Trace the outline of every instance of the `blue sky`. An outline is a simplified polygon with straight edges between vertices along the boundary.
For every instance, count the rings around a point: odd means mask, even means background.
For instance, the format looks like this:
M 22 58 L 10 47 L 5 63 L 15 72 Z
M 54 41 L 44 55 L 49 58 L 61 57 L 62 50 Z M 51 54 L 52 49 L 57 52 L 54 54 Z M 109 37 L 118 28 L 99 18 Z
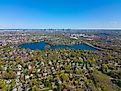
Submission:
M 43 28 L 74 28 L 78 29 L 85 28 L 121 28 L 121 0 L 0 0 L 0 28 Z

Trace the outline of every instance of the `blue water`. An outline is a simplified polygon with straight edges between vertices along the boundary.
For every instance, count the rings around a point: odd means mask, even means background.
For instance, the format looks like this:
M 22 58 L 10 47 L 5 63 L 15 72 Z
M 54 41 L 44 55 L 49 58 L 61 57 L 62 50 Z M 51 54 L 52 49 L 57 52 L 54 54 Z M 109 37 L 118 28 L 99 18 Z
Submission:
M 95 35 L 102 37 L 111 36 L 111 34 L 105 33 L 99 33 Z
M 83 50 L 91 50 L 95 51 L 97 49 L 95 48 L 94 48 L 86 44 L 82 44 L 84 43 L 80 44 L 77 44 L 68 46 L 66 45 L 55 45 L 48 47 L 51 49 L 71 49 L 80 50 L 78 49 Z M 21 48 L 25 48 L 33 50 L 38 50 L 36 49 L 41 50 L 45 50 L 45 46 L 49 45 L 45 42 L 43 40 L 42 42 L 30 43 L 26 43 L 19 46 Z

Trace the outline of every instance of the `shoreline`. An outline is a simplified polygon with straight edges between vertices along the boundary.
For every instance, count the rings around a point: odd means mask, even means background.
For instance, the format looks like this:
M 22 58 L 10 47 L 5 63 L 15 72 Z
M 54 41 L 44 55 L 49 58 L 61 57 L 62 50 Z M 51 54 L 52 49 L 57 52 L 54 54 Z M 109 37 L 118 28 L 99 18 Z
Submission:
M 97 47 L 87 42 L 83 42 L 86 44 L 89 46 L 90 46 L 98 50 L 104 50 L 104 49 Z
M 56 46 L 61 45 L 66 46 L 70 46 L 82 44 L 85 44 L 95 49 L 96 50 L 101 50 L 99 51 L 103 50 L 105 49 L 103 49 L 92 45 L 92 44 L 85 42 L 78 43 L 72 44 L 64 44 L 66 45 L 60 44 L 52 44 L 50 45 L 48 42 L 44 41 L 38 41 L 36 42 L 29 42 L 21 43 L 17 46 L 20 48 L 22 48 L 20 46 L 24 44 L 35 43 L 44 42 L 48 45 L 52 46 Z

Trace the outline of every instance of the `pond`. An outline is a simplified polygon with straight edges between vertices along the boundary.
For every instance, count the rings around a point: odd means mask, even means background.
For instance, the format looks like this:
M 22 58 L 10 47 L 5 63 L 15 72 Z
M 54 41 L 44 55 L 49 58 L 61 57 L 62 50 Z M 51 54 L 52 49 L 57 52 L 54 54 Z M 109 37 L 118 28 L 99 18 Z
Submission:
M 105 33 L 99 33 L 95 35 L 97 36 L 104 37 L 109 36 L 113 36 L 111 34 Z
M 46 46 L 49 46 L 49 50 L 50 49 L 54 50 L 55 49 L 69 49 L 80 50 L 78 49 L 83 50 L 90 50 L 94 51 L 97 50 L 97 49 L 88 45 L 83 43 L 79 44 L 69 45 L 54 45 L 50 46 L 45 42 L 43 41 L 39 42 L 33 43 L 26 43 L 19 45 L 20 48 L 24 48 L 34 50 L 38 50 L 36 49 L 41 50 L 45 50 Z

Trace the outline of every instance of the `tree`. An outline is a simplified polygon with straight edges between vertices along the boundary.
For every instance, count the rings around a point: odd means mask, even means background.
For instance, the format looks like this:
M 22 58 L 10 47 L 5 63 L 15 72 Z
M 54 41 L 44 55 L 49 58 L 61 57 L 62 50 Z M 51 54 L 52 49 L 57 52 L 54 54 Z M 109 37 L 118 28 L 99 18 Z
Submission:
M 102 64 L 102 69 L 103 73 L 107 73 L 108 68 L 108 64 Z

